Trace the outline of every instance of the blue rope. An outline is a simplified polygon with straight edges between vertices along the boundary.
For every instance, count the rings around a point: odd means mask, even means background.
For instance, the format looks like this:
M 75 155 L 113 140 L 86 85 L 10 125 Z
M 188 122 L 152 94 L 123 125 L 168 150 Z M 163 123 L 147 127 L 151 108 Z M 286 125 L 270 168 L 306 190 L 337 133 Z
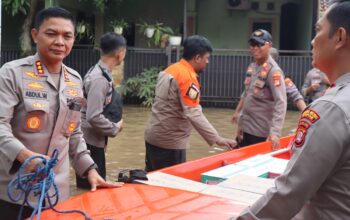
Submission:
M 54 206 L 58 203 L 59 199 L 59 191 L 57 186 L 55 182 L 54 183 L 55 174 L 52 168 L 57 164 L 58 160 L 58 151 L 59 150 L 55 149 L 50 160 L 48 160 L 43 156 L 33 156 L 25 160 L 25 162 L 21 166 L 17 174 L 17 178 L 13 179 L 7 186 L 7 192 L 8 196 L 13 202 L 17 202 L 23 199 L 22 206 L 18 215 L 18 220 L 20 220 L 22 215 L 24 205 L 25 206 L 32 207 L 33 211 L 30 217 L 31 220 L 34 218 L 35 214 L 37 214 L 37 220 L 40 220 L 41 210 L 50 208 L 56 212 L 61 213 L 74 213 L 74 212 L 82 214 L 86 220 L 91 220 L 91 218 L 84 212 L 80 210 L 67 210 L 61 211 L 54 208 Z M 36 159 L 41 159 L 37 166 L 35 172 L 28 173 L 25 168 L 30 162 L 30 161 Z M 35 197 L 39 196 L 37 204 L 31 204 L 28 200 L 29 195 L 33 195 Z M 54 188 L 54 192 L 51 196 L 48 192 L 50 188 Z M 49 204 L 43 206 L 44 198 L 46 197 Z

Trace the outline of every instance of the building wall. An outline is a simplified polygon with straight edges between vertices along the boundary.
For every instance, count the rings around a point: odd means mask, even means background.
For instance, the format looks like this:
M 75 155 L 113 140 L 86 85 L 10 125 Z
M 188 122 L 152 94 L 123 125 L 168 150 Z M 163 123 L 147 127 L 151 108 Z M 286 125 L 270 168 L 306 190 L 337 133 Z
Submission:
M 259 2 L 259 10 L 229 10 L 227 6 L 227 0 L 196 0 L 196 13 L 190 12 L 196 15 L 196 29 L 197 33 L 206 36 L 213 44 L 215 48 L 248 49 L 247 41 L 252 31 L 252 27 L 251 25 L 253 21 L 272 21 L 272 35 L 275 47 L 279 48 L 280 40 L 280 24 L 281 6 L 286 3 L 291 2 L 298 4 L 300 12 L 298 16 L 297 25 L 296 29 L 298 33 L 295 40 L 296 44 L 296 49 L 302 50 L 309 49 L 309 43 L 311 38 L 312 20 L 312 1 L 288 0 L 251 0 L 251 2 Z M 275 9 L 271 11 L 267 11 L 266 8 L 268 2 L 275 2 Z

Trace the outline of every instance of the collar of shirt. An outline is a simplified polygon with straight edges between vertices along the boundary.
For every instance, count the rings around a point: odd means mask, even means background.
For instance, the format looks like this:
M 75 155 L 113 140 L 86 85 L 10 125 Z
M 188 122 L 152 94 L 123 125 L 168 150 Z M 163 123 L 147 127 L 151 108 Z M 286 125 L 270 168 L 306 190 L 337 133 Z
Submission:
M 350 72 L 345 74 L 344 74 L 337 78 L 335 82 L 331 83 L 333 84 L 338 85 L 349 83 L 350 83 Z
M 107 65 L 100 60 L 99 59 L 98 65 L 102 67 L 107 74 L 108 72 L 109 77 L 112 77 L 112 74 Z
M 180 64 L 184 66 L 184 68 L 188 70 L 191 74 L 191 76 L 195 76 L 193 77 L 198 78 L 198 75 L 195 71 L 191 64 L 186 60 L 182 58 L 179 62 Z

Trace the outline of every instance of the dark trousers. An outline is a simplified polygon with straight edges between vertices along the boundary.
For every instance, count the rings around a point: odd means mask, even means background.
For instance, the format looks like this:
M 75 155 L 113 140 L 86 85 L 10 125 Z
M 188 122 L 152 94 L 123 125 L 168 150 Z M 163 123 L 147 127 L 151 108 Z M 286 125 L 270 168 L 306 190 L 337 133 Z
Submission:
M 21 207 L 21 205 L 10 203 L 6 201 L 2 200 L 0 200 L 0 219 L 13 220 L 17 220 Z M 29 217 L 30 217 L 31 213 L 34 210 L 27 206 L 24 206 L 23 209 L 21 219 L 23 219 L 23 220 Z
M 148 172 L 156 170 L 167 167 L 185 162 L 186 162 L 186 150 L 184 149 L 167 149 L 158 147 L 145 142 L 146 150 L 145 161 L 146 167 L 146 171 Z
M 266 141 L 267 137 L 261 137 L 252 135 L 248 133 L 243 132 L 243 139 L 240 145 L 240 147 L 243 147 L 258 143 Z
M 104 148 L 101 148 L 88 144 L 87 145 L 88 150 L 90 150 L 90 153 L 93 160 L 97 165 L 98 167 L 98 171 L 99 175 L 105 179 L 106 179 L 106 172 L 105 157 L 105 153 Z M 77 175 L 76 176 L 76 184 L 78 188 L 88 189 L 92 188 L 91 187 L 87 179 L 88 178 L 82 178 Z

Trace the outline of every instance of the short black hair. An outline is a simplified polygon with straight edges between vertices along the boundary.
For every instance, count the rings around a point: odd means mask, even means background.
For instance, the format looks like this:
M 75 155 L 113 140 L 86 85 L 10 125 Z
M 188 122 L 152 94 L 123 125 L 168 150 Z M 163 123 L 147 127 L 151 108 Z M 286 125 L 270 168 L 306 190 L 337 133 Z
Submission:
M 182 57 L 186 60 L 190 60 L 197 55 L 204 55 L 204 54 L 209 52 L 210 54 L 213 50 L 213 49 L 209 40 L 206 38 L 202 36 L 196 35 L 192 35 L 194 36 L 191 36 L 186 39 L 185 40 L 183 44 L 184 49 L 183 50 L 183 55 Z
M 70 12 L 63 8 L 54 6 L 56 7 L 50 7 L 43 9 L 40 11 L 38 13 L 35 18 L 34 27 L 38 30 L 43 22 L 43 21 L 48 19 L 51 18 L 62 18 L 67 19 L 71 21 L 74 27 L 75 27 L 75 20 L 73 16 Z
M 107 55 L 112 53 L 121 48 L 126 48 L 126 40 L 124 37 L 113 32 L 108 32 L 104 34 L 103 34 L 100 40 L 100 45 L 101 51 L 103 55 Z
M 345 29 L 347 32 L 349 36 L 350 34 L 350 0 L 334 0 L 332 1 L 331 2 L 331 7 L 332 7 L 328 13 L 327 13 L 326 17 L 330 24 L 330 37 L 341 27 Z

